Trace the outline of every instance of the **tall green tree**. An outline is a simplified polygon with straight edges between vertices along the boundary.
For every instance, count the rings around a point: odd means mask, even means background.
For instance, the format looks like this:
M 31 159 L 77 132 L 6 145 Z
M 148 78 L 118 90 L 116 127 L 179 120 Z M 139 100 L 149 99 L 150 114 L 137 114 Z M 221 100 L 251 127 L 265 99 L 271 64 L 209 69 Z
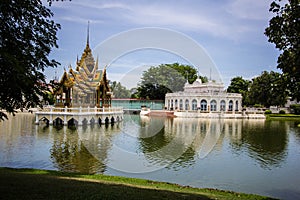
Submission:
M 113 81 L 110 85 L 112 91 L 115 98 L 130 98 L 131 94 L 130 90 L 129 90 L 119 82 Z
M 163 85 L 149 83 L 145 83 L 147 84 L 142 85 L 139 87 L 137 89 L 139 97 L 140 98 L 146 99 L 159 100 L 164 100 L 165 98 L 165 94 L 169 92 L 173 92 L 170 89 Z
M 15 113 L 17 109 L 22 109 L 41 104 L 41 97 L 46 86 L 45 81 L 44 69 L 48 67 L 54 67 L 60 64 L 56 61 L 48 58 L 52 48 L 57 47 L 57 39 L 56 32 L 60 29 L 60 25 L 56 23 L 52 20 L 53 13 L 42 4 L 41 0 L 1 0 L 0 9 L 0 96 L 0 109 L 5 110 L 10 113 Z M 0 112 L 0 119 L 2 120 L 8 116 L 3 112 Z
M 189 65 L 181 65 L 177 63 L 172 64 L 162 64 L 158 66 L 154 66 L 150 67 L 147 71 L 144 71 L 142 75 L 141 80 L 137 89 L 137 94 L 140 98 L 157 99 L 164 99 L 167 92 L 171 92 L 182 91 L 185 83 L 186 83 L 186 75 L 190 76 L 190 81 L 196 80 L 197 76 L 197 70 Z
M 276 0 L 271 3 L 269 11 L 276 15 L 269 21 L 269 26 L 265 29 L 265 34 L 269 39 L 268 41 L 275 44 L 277 49 L 281 50 L 281 53 L 277 61 L 277 66 L 284 73 L 287 78 L 288 87 L 291 92 L 291 96 L 296 99 L 300 100 L 300 30 L 300 0 L 287 0 L 285 4 L 280 0 Z
M 249 91 L 251 83 L 251 81 L 243 79 L 241 76 L 238 76 L 231 79 L 231 82 L 227 89 L 227 92 L 234 93 L 238 93 L 242 94 L 242 102 L 243 106 L 248 106 L 250 102 L 249 97 Z
M 250 88 L 249 95 L 250 102 L 252 105 L 259 104 L 263 105 L 267 107 L 274 106 L 282 106 L 286 103 L 288 95 L 288 94 L 285 82 L 286 82 L 286 77 L 280 73 L 271 71 L 271 72 L 264 71 L 261 75 L 253 79 L 252 80 L 252 84 Z
M 170 67 L 170 68 L 176 70 L 179 74 L 180 72 L 181 76 L 188 80 L 189 83 L 193 83 L 197 78 L 197 70 L 189 65 L 185 65 L 177 63 L 172 63 L 174 64 L 165 64 L 165 66 Z

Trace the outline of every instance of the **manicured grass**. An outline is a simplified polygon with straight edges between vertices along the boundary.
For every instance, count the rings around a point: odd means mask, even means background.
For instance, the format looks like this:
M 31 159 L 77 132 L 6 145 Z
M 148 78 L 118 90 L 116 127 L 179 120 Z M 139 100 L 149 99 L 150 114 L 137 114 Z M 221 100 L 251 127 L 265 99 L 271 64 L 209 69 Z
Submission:
M 290 114 L 267 114 L 266 117 L 268 119 L 275 119 L 284 118 L 286 120 L 290 119 L 294 120 L 297 119 L 295 120 L 300 120 L 300 115 Z
M 65 173 L 56 171 L 29 169 L 22 169 L 0 168 L 0 189 L 1 199 L 73 199 L 71 200 L 80 199 L 271 199 L 269 198 L 256 195 L 238 193 L 213 189 L 203 189 L 181 186 L 180 185 L 141 179 L 130 178 L 102 175 L 87 175 L 72 173 Z

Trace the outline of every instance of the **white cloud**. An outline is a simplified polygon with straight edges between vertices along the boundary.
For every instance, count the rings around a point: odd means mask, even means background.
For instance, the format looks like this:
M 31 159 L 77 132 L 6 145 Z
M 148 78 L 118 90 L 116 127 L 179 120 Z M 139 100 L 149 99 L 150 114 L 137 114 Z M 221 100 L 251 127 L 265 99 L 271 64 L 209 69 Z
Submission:
M 94 23 L 106 23 L 106 25 L 121 24 L 128 27 L 137 26 L 150 26 L 172 28 L 183 31 L 191 31 L 208 34 L 218 37 L 225 38 L 232 40 L 238 40 L 241 38 L 245 39 L 247 34 L 252 34 L 253 30 L 257 30 L 257 24 L 243 20 L 266 20 L 268 17 L 268 11 L 269 1 L 245 0 L 233 0 L 225 3 L 213 4 L 212 2 L 204 4 L 197 1 L 182 2 L 162 1 L 164 2 L 150 1 L 116 1 L 112 2 L 91 0 L 87 1 L 78 1 L 74 0 L 71 2 L 56 3 L 55 8 L 63 9 L 66 14 L 60 19 L 74 22 L 85 23 L 89 20 Z M 70 11 L 69 5 L 73 5 Z
M 85 24 L 86 26 L 87 22 L 88 21 L 89 21 L 94 24 L 101 24 L 105 22 L 102 20 L 98 20 L 86 18 L 81 17 L 67 16 L 60 16 L 62 17 L 57 18 L 61 20 L 70 22 L 75 23 Z

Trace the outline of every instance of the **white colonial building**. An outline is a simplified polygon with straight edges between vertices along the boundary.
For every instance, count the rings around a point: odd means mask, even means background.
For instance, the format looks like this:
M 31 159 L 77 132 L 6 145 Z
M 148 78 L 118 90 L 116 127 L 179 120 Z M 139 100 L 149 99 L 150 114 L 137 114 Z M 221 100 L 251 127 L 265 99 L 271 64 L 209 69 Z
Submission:
M 165 99 L 165 107 L 167 110 L 182 111 L 197 111 L 201 113 L 232 113 L 242 111 L 242 95 L 237 93 L 227 93 L 224 89 L 223 83 L 218 83 L 213 81 L 205 82 L 207 83 L 202 83 L 201 79 L 197 79 L 194 83 L 190 84 L 187 82 L 184 87 L 184 91 L 177 92 L 173 93 L 167 93 Z

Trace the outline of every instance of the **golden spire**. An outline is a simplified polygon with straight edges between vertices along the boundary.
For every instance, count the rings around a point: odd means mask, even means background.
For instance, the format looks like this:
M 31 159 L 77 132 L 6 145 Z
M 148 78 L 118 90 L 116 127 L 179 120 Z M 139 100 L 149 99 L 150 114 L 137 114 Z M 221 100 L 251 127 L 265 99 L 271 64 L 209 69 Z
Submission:
M 85 45 L 89 46 L 89 21 L 88 21 L 87 34 L 87 44 Z
M 89 24 L 90 24 L 88 20 L 87 33 L 87 37 L 86 46 L 84 51 L 86 54 L 91 52 L 91 50 L 89 46 Z

